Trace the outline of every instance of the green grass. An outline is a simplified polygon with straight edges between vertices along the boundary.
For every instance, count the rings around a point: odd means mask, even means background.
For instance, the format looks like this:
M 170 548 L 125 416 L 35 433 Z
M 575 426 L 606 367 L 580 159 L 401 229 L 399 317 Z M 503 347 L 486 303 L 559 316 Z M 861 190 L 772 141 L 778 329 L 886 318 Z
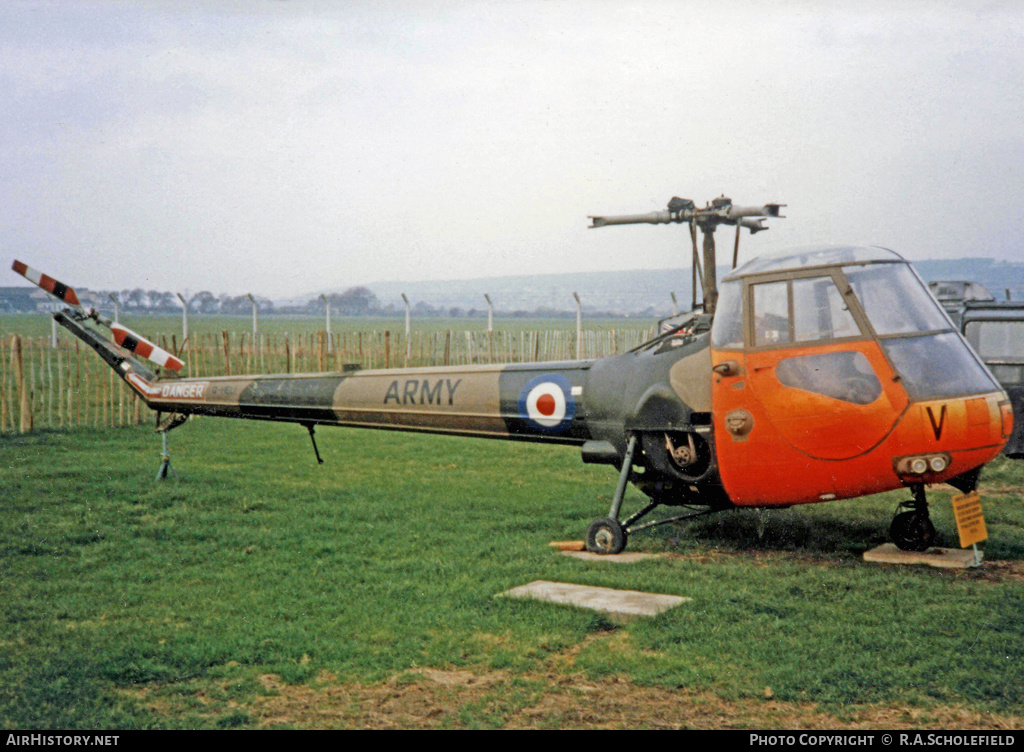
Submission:
M 236 728 L 254 725 L 253 703 L 268 693 L 257 677 L 276 673 L 284 683 L 375 683 L 425 667 L 510 672 L 514 691 L 490 702 L 467 702 L 440 721 L 445 726 L 499 727 L 539 697 L 538 672 L 551 671 L 552 658 L 577 650 L 570 672 L 594 682 L 620 675 L 637 684 L 706 692 L 726 700 L 760 697 L 768 686 L 778 701 L 823 703 L 836 711 L 868 703 L 918 707 L 963 706 L 979 712 L 1021 713 L 1024 698 L 1024 582 L 984 574 L 864 564 L 861 553 L 883 541 L 900 493 L 773 512 L 760 525 L 756 512 L 735 512 L 634 536 L 629 549 L 682 554 L 631 565 L 591 564 L 553 553 L 548 541 L 581 538 L 589 520 L 605 514 L 615 478 L 612 469 L 582 465 L 577 449 L 327 428 L 316 433 L 325 464 L 317 466 L 305 431 L 297 426 L 198 418 L 171 434 L 172 461 L 181 479 L 154 482 L 161 442 L 149 427 L 0 437 L 0 724 L 8 728 Z M 543 604 L 495 599 L 495 594 L 538 578 L 689 596 L 693 603 L 617 629 L 592 612 Z M 1024 558 L 1021 465 L 1000 460 L 986 475 L 987 560 L 1011 562 Z M 933 518 L 948 544 L 956 545 L 948 489 L 932 493 Z M 142 687 L 179 710 L 171 714 L 154 710 L 134 692 Z

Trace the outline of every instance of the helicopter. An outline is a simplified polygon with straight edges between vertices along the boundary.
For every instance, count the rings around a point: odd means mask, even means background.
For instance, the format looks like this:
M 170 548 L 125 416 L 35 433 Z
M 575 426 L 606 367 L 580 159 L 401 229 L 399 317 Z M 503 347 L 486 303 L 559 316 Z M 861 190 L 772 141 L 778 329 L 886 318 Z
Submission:
M 784 205 L 736 206 L 724 195 L 700 209 L 692 200 L 672 198 L 666 210 L 639 215 L 591 216 L 592 228 L 631 224 L 687 224 L 692 240 L 693 310 L 664 321 L 661 334 L 625 353 L 591 360 L 366 370 L 347 364 L 340 372 L 173 378 L 184 362 L 138 334 L 82 305 L 72 288 L 16 260 L 12 269 L 67 304 L 53 319 L 93 349 L 150 408 L 170 417 L 161 427 L 167 466 L 167 432 L 194 415 L 291 422 L 307 428 L 318 460 L 315 426 L 347 426 L 580 446 L 582 462 L 611 465 L 619 472 L 609 511 L 586 528 L 585 549 L 596 554 L 617 554 L 639 531 L 736 508 L 783 508 L 909 488 L 911 499 L 901 502 L 890 524 L 890 537 L 901 550 L 926 551 L 937 536 L 929 515 L 926 485 L 945 482 L 965 493 L 976 490 L 983 466 L 1001 452 L 1014 426 L 1008 397 L 905 258 L 885 248 L 849 246 L 803 248 L 737 265 L 740 229 L 759 233 Z M 714 231 L 722 225 L 737 227 L 732 269 L 717 283 Z M 631 483 L 648 498 L 643 507 L 624 518 L 623 501 Z M 683 514 L 645 519 L 661 506 L 682 508 Z M 697 245 L 697 230 L 703 233 L 703 264 Z M 165 369 L 159 377 L 140 357 Z M 110 328 L 113 342 L 92 325 Z

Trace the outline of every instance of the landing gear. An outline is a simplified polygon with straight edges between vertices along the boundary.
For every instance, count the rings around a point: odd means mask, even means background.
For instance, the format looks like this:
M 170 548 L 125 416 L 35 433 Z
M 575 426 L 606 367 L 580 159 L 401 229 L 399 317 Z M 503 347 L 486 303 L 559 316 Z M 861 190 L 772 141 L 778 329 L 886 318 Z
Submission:
M 647 522 L 641 525 L 635 525 L 638 521 L 659 506 L 673 503 L 660 493 L 653 490 L 644 490 L 651 498 L 651 502 L 623 522 L 618 522 L 626 488 L 630 480 L 635 480 L 633 469 L 634 457 L 641 439 L 635 434 L 629 437 L 615 493 L 608 516 L 597 519 L 588 527 L 585 545 L 589 552 L 601 554 L 617 554 L 624 550 L 631 533 L 647 528 L 690 519 L 720 511 L 716 508 L 712 508 L 674 517 Z M 692 462 L 699 456 L 700 445 L 690 441 L 684 451 L 680 446 L 680 453 Z M 693 455 L 685 455 L 685 451 L 692 451 Z M 651 440 L 645 435 L 643 439 L 646 442 Z M 668 448 L 673 449 L 671 443 Z
M 162 461 L 160 467 L 156 476 L 156 480 L 166 479 L 171 474 L 178 478 L 177 472 L 173 468 L 171 464 L 169 451 L 168 434 L 165 432 L 162 433 L 162 441 L 163 445 L 161 457 Z
M 636 434 L 629 438 L 609 516 L 595 520 L 588 528 L 586 539 L 586 549 L 592 553 L 607 554 L 617 554 L 625 548 L 627 537 L 626 527 L 617 522 L 628 482 L 632 473 L 633 460 L 638 442 Z
M 929 516 L 928 506 L 923 486 L 917 485 L 912 488 L 914 495 L 914 499 L 902 502 L 899 506 L 890 526 L 890 536 L 894 544 L 899 548 L 907 551 L 922 552 L 934 545 L 936 538 L 936 530 Z
M 627 542 L 627 534 L 621 523 L 611 518 L 600 518 L 591 523 L 586 534 L 586 547 L 589 552 L 604 554 L 617 554 L 624 550 Z
M 171 473 L 176 478 L 180 477 L 171 465 L 169 450 L 168 432 L 172 430 L 185 422 L 188 416 L 180 414 L 172 414 L 165 423 L 161 423 L 161 416 L 158 412 L 157 417 L 157 425 L 156 432 L 162 433 L 162 452 L 161 457 L 162 461 L 155 480 L 167 479 Z
M 890 527 L 890 536 L 897 547 L 903 550 L 922 552 L 932 546 L 936 536 L 935 528 L 927 513 L 914 510 L 900 513 L 895 516 Z

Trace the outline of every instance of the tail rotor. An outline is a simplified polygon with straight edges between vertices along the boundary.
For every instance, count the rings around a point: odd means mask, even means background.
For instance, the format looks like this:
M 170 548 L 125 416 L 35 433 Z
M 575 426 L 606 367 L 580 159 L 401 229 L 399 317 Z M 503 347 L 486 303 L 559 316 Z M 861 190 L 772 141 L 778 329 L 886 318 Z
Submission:
M 12 269 L 51 295 L 72 307 L 72 315 L 80 321 L 91 319 L 111 330 L 115 342 L 124 349 L 172 371 L 179 371 L 184 365 L 183 361 L 132 330 L 103 316 L 93 307 L 84 307 L 73 288 L 47 275 L 32 268 L 20 261 L 14 260 Z

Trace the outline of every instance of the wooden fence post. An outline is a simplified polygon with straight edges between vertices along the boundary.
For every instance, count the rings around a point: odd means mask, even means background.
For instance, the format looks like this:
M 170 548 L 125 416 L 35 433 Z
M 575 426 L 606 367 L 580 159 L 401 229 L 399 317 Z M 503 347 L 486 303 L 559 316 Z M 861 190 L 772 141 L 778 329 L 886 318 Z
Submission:
M 22 348 L 22 341 L 20 335 L 12 335 L 12 345 L 11 366 L 14 373 L 18 393 L 20 409 L 20 424 L 19 429 L 22 434 L 32 430 L 32 418 L 28 392 L 24 374 L 24 362 Z
M 222 330 L 221 334 L 222 334 L 225 368 L 224 375 L 230 376 L 232 375 L 230 359 L 229 340 L 229 334 L 227 330 Z
M 65 417 L 63 409 L 64 395 L 64 380 L 62 350 L 58 349 L 57 354 L 57 400 L 58 426 L 62 428 L 65 426 Z
M 0 432 L 5 432 L 7 427 L 7 401 L 8 389 L 6 359 L 4 351 L 6 347 L 1 339 L 0 341 Z

